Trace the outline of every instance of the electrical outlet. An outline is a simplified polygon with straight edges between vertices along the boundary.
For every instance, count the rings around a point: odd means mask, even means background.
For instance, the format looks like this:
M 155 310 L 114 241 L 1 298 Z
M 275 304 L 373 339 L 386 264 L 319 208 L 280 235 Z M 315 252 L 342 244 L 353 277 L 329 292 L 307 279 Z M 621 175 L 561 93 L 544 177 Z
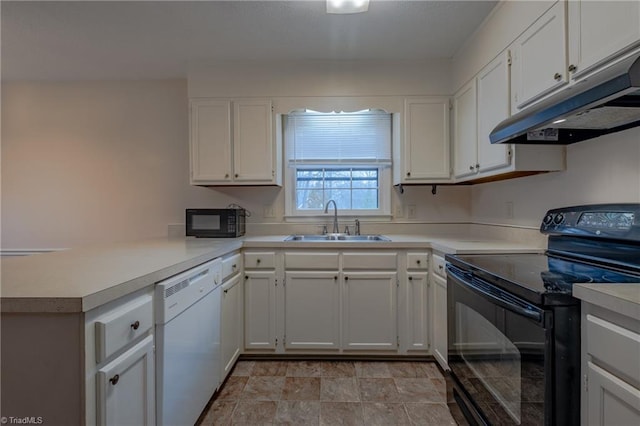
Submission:
M 506 213 L 506 217 L 509 219 L 513 219 L 514 217 L 514 205 L 512 201 L 509 201 L 505 203 Z
M 275 210 L 274 206 L 270 205 L 267 205 L 263 206 L 263 217 L 266 218 L 275 218 Z
M 408 217 L 409 219 L 413 219 L 416 218 L 416 205 L 408 205 Z
M 402 204 L 399 204 L 395 206 L 395 217 L 398 218 L 403 218 L 404 216 L 403 208 Z

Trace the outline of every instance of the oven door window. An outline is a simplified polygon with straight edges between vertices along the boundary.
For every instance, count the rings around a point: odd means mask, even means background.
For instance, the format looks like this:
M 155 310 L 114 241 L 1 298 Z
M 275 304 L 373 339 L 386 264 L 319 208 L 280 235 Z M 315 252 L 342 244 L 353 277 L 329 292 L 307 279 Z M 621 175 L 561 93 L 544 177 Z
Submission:
M 459 284 L 454 284 L 452 339 L 449 364 L 452 370 L 479 410 L 491 424 L 540 424 L 544 422 L 544 405 L 545 329 L 539 324 L 500 306 Z

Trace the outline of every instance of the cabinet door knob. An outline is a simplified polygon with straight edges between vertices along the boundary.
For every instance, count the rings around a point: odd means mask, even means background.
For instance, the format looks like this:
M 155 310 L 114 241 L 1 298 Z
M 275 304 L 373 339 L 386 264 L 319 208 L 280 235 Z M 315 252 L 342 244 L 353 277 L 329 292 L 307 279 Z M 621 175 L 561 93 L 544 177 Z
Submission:
M 222 291 L 224 292 L 222 293 L 227 294 L 229 290 L 229 289 L 226 289 Z
M 138 329 L 140 325 L 140 323 L 137 319 L 135 322 L 131 324 L 131 328 L 134 330 L 138 330 Z
M 416 261 L 419 266 L 421 264 L 421 262 L 419 259 Z
M 245 275 L 244 279 L 245 277 L 245 280 L 247 280 L 249 279 L 249 277 Z
M 471 166 L 470 164 L 469 169 L 473 171 L 474 170 L 474 166 L 472 164 Z
M 236 179 L 237 178 L 240 176 L 237 174 L 234 175 Z
M 338 277 L 336 276 L 333 277 L 334 281 L 337 281 Z
M 554 78 L 556 81 L 560 81 L 562 79 L 562 75 L 560 73 L 556 73 L 554 74 Z
M 475 166 L 476 169 L 479 169 L 480 165 L 477 163 Z
M 232 269 L 236 269 L 237 267 L 236 263 L 235 265 L 234 263 L 232 266 Z
M 347 276 L 346 275 L 344 279 L 347 280 L 350 278 Z
M 225 174 L 224 178 L 225 176 L 225 178 L 229 178 L 229 174 L 227 174 L 229 173 Z
M 256 261 L 257 264 L 260 264 L 261 263 L 261 259 L 258 258 Z
M 443 266 L 442 265 L 438 265 L 438 269 L 441 270 L 443 269 Z
M 410 276 L 408 277 L 409 281 L 412 281 L 413 277 L 412 279 L 412 276 Z
M 406 173 L 407 176 L 411 176 L 411 173 L 409 172 Z
M 119 379 L 119 375 L 117 374 L 108 380 L 113 385 L 115 386 L 118 383 Z
M 572 73 L 576 71 L 576 66 L 572 64 L 570 66 L 569 64 L 568 71 Z

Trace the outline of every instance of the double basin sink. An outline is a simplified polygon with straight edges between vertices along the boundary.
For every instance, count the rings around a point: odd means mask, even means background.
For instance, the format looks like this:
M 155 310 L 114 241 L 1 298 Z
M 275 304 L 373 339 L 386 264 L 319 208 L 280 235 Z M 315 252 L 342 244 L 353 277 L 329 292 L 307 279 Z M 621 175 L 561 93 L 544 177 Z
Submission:
M 325 234 L 321 235 L 313 234 L 306 235 L 302 234 L 296 234 L 288 236 L 284 241 L 289 242 L 293 241 L 304 242 L 331 241 L 338 241 L 375 242 L 375 241 L 382 242 L 390 242 L 391 240 L 385 236 L 376 234 L 360 235 L 353 235 L 332 233 L 334 234 Z

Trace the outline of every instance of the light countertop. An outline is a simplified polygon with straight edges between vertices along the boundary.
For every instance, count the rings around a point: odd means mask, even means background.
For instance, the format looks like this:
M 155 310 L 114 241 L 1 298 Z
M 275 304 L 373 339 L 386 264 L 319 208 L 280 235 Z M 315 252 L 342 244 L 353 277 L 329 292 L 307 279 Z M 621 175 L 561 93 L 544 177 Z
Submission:
M 594 304 L 629 317 L 640 320 L 640 283 L 613 284 L 595 283 L 589 284 L 577 284 L 573 286 L 573 296 L 589 303 Z
M 387 242 L 324 241 L 316 242 L 285 242 L 286 235 L 224 239 L 162 238 L 134 242 L 98 246 L 20 257 L 1 258 L 1 312 L 84 312 L 167 278 L 212 259 L 241 248 L 298 248 L 365 249 L 370 248 L 407 249 L 414 248 L 431 249 L 444 253 L 502 253 L 542 252 L 544 248 L 506 241 L 488 239 L 433 236 L 385 235 L 392 240 Z
M 86 311 L 145 287 L 241 247 L 242 239 L 225 240 L 171 239 L 164 238 L 117 244 L 91 247 L 27 256 L 3 258 L 1 273 L 2 312 L 77 312 Z

